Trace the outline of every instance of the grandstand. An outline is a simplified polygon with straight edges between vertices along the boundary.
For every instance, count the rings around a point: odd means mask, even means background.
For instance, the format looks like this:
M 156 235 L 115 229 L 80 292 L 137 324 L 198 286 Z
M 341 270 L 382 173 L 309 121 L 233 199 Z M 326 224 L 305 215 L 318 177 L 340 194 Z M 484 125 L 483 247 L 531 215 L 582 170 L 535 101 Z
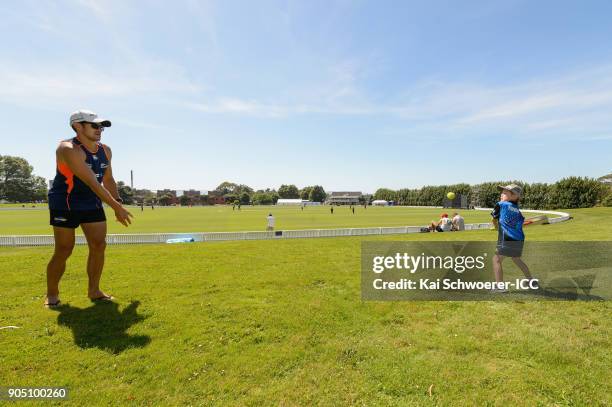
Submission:
M 331 192 L 327 198 L 326 203 L 332 205 L 360 205 L 360 198 L 364 195 L 360 192 L 347 192 L 341 191 L 343 192 Z

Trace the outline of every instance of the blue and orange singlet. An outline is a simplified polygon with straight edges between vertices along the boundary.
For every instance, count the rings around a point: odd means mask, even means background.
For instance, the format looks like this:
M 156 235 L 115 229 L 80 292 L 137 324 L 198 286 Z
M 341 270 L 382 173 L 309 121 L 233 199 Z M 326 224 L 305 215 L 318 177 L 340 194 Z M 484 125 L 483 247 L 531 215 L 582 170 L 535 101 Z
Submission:
M 94 192 L 81 180 L 75 175 L 65 163 L 57 163 L 56 175 L 53 181 L 52 186 L 48 193 L 49 209 L 56 210 L 93 210 L 102 208 L 102 202 Z M 103 144 L 98 142 L 96 146 L 96 151 L 90 151 L 76 137 L 70 140 L 75 145 L 80 147 L 86 155 L 86 164 L 95 173 L 97 181 L 101 184 L 109 163 L 108 154 L 106 148 Z

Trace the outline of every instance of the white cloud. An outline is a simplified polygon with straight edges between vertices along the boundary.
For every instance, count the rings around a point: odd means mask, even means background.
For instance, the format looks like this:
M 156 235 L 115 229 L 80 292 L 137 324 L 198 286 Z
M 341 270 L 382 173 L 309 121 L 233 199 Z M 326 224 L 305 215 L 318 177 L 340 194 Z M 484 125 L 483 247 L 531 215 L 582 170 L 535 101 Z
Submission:
M 161 98 L 166 93 L 179 93 L 184 94 L 198 91 L 199 87 L 182 77 L 179 69 L 167 64 L 149 65 L 145 68 L 138 66 L 126 66 L 120 73 L 112 72 L 106 72 L 94 66 L 88 65 L 73 65 L 69 71 L 60 66 L 28 67 L 14 66 L 10 62 L 0 63 L 0 102 L 25 106 L 51 108 L 55 105 L 62 105 L 67 101 L 77 99 L 100 98 L 126 98 L 136 99 L 149 96 Z
M 530 90 L 524 90 L 514 96 L 514 99 L 508 102 L 502 102 L 492 107 L 483 109 L 462 119 L 458 122 L 465 124 L 523 116 L 535 113 L 544 113 L 553 110 L 576 110 L 601 107 L 609 105 L 612 101 L 612 90 L 598 90 L 595 85 L 586 89 L 563 89 L 559 90 L 555 89 L 538 94 L 530 94 Z
M 185 106 L 197 111 L 213 114 L 243 114 L 264 117 L 278 117 L 285 116 L 290 113 L 287 107 L 280 106 L 268 105 L 252 100 L 243 100 L 235 98 L 224 98 L 212 103 L 186 103 Z
M 117 5 L 110 1 L 94 0 L 76 0 L 76 3 L 80 5 L 85 8 L 102 21 L 107 22 L 111 22 L 113 17 L 113 10 Z
M 489 85 L 455 82 L 423 81 L 403 91 L 401 96 L 390 95 L 389 102 L 376 104 L 369 99 L 367 93 L 360 88 L 355 71 L 359 68 L 348 64 L 340 64 L 333 79 L 318 86 L 310 86 L 310 92 L 296 91 L 297 97 L 292 100 L 285 98 L 275 100 L 271 97 L 265 101 L 236 97 L 215 99 L 207 104 L 192 103 L 189 107 L 211 114 L 225 114 L 248 115 L 273 118 L 304 114 L 319 114 L 369 116 L 388 116 L 403 120 L 415 132 L 424 131 L 448 133 L 483 133 L 502 130 L 518 135 L 543 134 L 578 134 L 582 137 L 599 134 L 612 127 L 612 67 L 607 65 L 545 79 L 535 79 L 510 85 Z

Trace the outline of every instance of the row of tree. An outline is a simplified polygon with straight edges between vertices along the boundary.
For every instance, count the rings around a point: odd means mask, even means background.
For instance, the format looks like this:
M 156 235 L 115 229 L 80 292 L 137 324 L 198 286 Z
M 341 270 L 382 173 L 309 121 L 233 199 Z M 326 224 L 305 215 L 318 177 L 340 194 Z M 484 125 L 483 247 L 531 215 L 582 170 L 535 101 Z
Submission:
M 279 189 L 265 189 L 255 190 L 246 185 L 229 182 L 223 182 L 213 190 L 209 191 L 209 195 L 203 195 L 195 197 L 183 195 L 177 198 L 170 193 L 159 196 L 151 190 L 142 190 L 134 191 L 122 181 L 118 181 L 118 188 L 119 194 L 123 201 L 128 204 L 144 202 L 146 205 L 155 202 L 161 205 L 168 205 L 177 202 L 184 206 L 189 205 L 204 205 L 210 202 L 209 197 L 223 197 L 224 202 L 231 203 L 265 205 L 275 204 L 280 198 L 310 200 L 314 202 L 324 202 L 327 196 L 323 187 L 319 185 L 309 186 L 299 189 L 294 185 L 281 185 Z
M 406 189 L 394 190 L 383 188 L 377 190 L 374 195 L 374 199 L 381 199 L 395 202 L 400 205 L 431 206 L 441 206 L 448 192 L 453 192 L 467 196 L 468 203 L 474 202 L 476 206 L 491 207 L 499 200 L 499 191 L 497 186 L 513 183 L 520 185 L 523 189 L 522 206 L 529 209 L 581 208 L 592 207 L 597 205 L 612 206 L 612 190 L 609 185 L 598 180 L 586 177 L 569 177 L 552 184 L 542 183 L 529 183 L 518 181 L 508 181 L 488 182 L 475 185 L 463 184 L 432 186 L 425 186 L 419 189 Z
M 226 202 L 238 202 L 242 204 L 247 204 L 251 203 L 264 205 L 269 204 L 275 204 L 280 199 L 300 199 L 309 200 L 315 202 L 324 202 L 327 196 L 323 187 L 319 185 L 309 186 L 299 189 L 296 185 L 290 184 L 284 184 L 280 186 L 278 190 L 268 188 L 268 189 L 254 190 L 248 186 L 243 184 L 238 184 L 226 181 L 222 183 L 209 193 L 218 196 L 222 196 Z
M 518 181 L 507 181 L 489 182 L 473 185 L 463 183 L 450 185 L 427 186 L 417 189 L 406 189 L 394 190 L 383 188 L 377 190 L 372 198 L 393 201 L 400 205 L 431 206 L 441 206 L 448 192 L 465 195 L 469 202 L 475 202 L 478 206 L 491 207 L 496 203 L 499 197 L 497 186 L 515 183 L 522 186 L 524 192 L 520 205 L 533 209 L 576 208 L 592 207 L 597 205 L 612 206 L 612 173 L 598 179 L 583 177 L 569 177 L 552 184 L 542 183 L 529 183 Z M 0 155 L 0 200 L 15 202 L 26 202 L 45 201 L 47 197 L 47 185 L 44 178 L 33 174 L 33 168 L 24 158 Z M 315 202 L 324 202 L 327 196 L 323 187 L 319 185 L 307 186 L 300 189 L 294 184 L 283 184 L 277 189 L 254 190 L 249 186 L 225 181 L 209 193 L 218 197 L 223 197 L 225 202 L 245 204 L 275 204 L 280 198 L 291 199 L 303 199 Z M 154 202 L 165 205 L 175 202 L 176 198 L 170 192 L 159 197 L 156 193 L 147 190 L 135 191 L 120 180 L 118 186 L 120 196 L 126 204 L 145 202 L 147 205 Z M 210 201 L 208 196 L 191 197 L 183 195 L 177 199 L 181 205 L 198 204 L 206 204 Z

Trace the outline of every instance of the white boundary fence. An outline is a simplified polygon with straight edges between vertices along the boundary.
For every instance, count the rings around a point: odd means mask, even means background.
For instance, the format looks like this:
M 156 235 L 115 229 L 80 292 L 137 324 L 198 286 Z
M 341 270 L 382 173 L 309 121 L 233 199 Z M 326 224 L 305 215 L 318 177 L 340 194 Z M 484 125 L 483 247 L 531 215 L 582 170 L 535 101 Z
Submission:
M 130 244 L 163 243 L 170 239 L 185 238 L 191 238 L 197 242 L 248 240 L 262 240 L 306 238 L 336 237 L 420 233 L 422 226 L 400 226 L 396 227 L 378 227 L 356 228 L 295 230 L 228 232 L 165 233 L 139 234 L 109 234 L 106 238 L 107 244 Z M 0 246 L 50 246 L 54 245 L 53 235 L 0 235 Z M 548 221 L 551 223 L 557 223 L 569 220 L 570 214 L 562 212 L 531 210 L 523 210 L 523 212 L 530 212 L 559 216 Z M 466 224 L 466 230 L 490 229 L 491 223 L 476 223 L 474 224 Z M 76 244 L 86 244 L 85 236 L 81 235 L 76 235 Z M 491 211 L 491 208 L 475 208 L 479 210 Z

